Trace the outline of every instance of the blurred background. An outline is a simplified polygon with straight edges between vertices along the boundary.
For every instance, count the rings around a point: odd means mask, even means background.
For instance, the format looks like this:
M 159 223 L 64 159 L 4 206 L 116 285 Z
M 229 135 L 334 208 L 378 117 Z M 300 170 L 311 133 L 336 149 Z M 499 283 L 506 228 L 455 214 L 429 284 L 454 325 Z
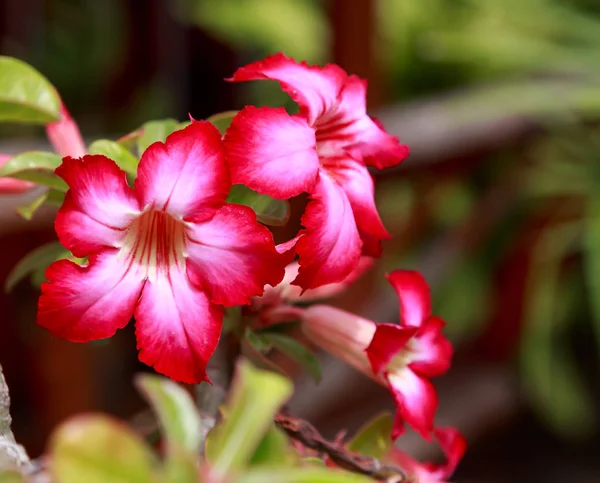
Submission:
M 452 370 L 436 382 L 440 393 L 439 425 L 457 425 L 465 434 L 471 446 L 453 481 L 461 482 L 600 482 L 600 52 L 600 1 L 589 0 L 0 0 L 0 53 L 28 61 L 54 83 L 87 138 L 119 137 L 150 119 L 202 117 L 247 105 L 293 105 L 273 82 L 230 84 L 223 81 L 239 66 L 278 51 L 314 63 L 334 62 L 369 81 L 369 110 L 411 147 L 411 156 L 400 167 L 376 173 L 378 209 L 394 238 L 385 244 L 383 259 L 345 294 L 331 302 L 377 321 L 398 320 L 397 299 L 382 274 L 400 267 L 422 270 L 432 287 L 435 313 L 445 319 L 457 352 Z M 53 426 L 76 411 L 103 410 L 127 419 L 143 406 L 131 385 L 131 375 L 140 369 L 131 325 L 109 341 L 82 346 L 55 339 L 34 324 L 38 290 L 25 280 L 9 294 L 0 294 L 0 360 L 12 393 L 15 434 L 34 456 L 39 455 Z M 346 427 L 351 431 L 377 412 L 394 407 L 388 392 L 337 361 L 322 355 L 324 379 L 318 386 L 299 373 L 292 411 L 313 421 L 329 437 Z M 26 252 L 54 238 L 51 212 L 40 211 L 27 223 L 14 212 L 24 199 L 7 195 L 0 199 L 0 281 Z M 17 152 L 45 145 L 43 129 L 4 124 L 0 128 L 0 152 Z M 421 458 L 435 458 L 438 453 L 409 434 L 400 444 Z M 297 199 L 289 226 L 274 233 L 281 241 L 297 231 L 303 200 Z

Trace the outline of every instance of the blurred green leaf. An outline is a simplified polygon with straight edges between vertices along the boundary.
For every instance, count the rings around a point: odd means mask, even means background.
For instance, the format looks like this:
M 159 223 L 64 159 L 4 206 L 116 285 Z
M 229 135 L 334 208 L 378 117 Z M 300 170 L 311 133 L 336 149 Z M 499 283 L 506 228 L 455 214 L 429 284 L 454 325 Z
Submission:
M 210 122 L 220 131 L 223 136 L 231 123 L 233 119 L 238 112 L 239 111 L 226 111 L 219 113 L 215 114 L 206 119 L 206 120 Z
M 60 155 L 54 153 L 38 151 L 31 151 L 16 155 L 8 160 L 0 169 L 0 176 L 6 176 L 32 182 L 53 188 L 60 191 L 66 192 L 68 188 L 67 184 L 60 178 L 54 174 L 54 170 L 63 162 Z
M 200 418 L 193 400 L 183 387 L 169 379 L 155 375 L 141 374 L 136 379 L 136 385 L 149 401 L 158 417 L 166 441 L 167 459 L 166 465 L 169 482 L 176 483 L 195 483 L 197 479 L 197 459 L 202 441 L 202 437 L 200 429 Z
M 273 466 L 282 466 L 292 464 L 297 458 L 297 454 L 292 448 L 289 442 L 287 435 L 277 427 L 272 426 L 267 432 L 258 446 L 250 461 L 250 466 L 266 465 Z
M 266 469 L 253 469 L 236 479 L 234 483 L 335 483 L 369 483 L 374 481 L 365 476 L 339 470 L 315 467 L 297 468 L 292 468 L 286 467 L 277 470 L 272 468 Z
M 375 417 L 361 427 L 347 445 L 349 450 L 355 452 L 371 457 L 380 458 L 389 452 L 393 445 L 391 437 L 393 425 L 393 416 L 389 413 L 385 412 Z
M 89 154 L 99 154 L 104 155 L 116 162 L 119 167 L 127 173 L 135 176 L 137 172 L 137 167 L 139 160 L 124 146 L 116 142 L 109 140 L 102 139 L 93 142 L 89 147 Z
M 24 483 L 26 482 L 25 478 L 22 474 L 15 470 L 8 470 L 0 473 L 0 483 Z
M 153 476 L 155 472 L 153 455 L 140 438 L 123 424 L 106 416 L 100 415 L 76 416 L 57 428 L 51 438 L 49 450 L 52 463 L 52 474 L 59 483 L 147 483 L 160 481 Z
M 56 260 L 67 257 L 72 254 L 57 242 L 50 242 L 39 247 L 30 252 L 26 255 L 18 262 L 7 276 L 4 287 L 5 292 L 9 292 L 23 279 L 36 270 L 41 269 L 45 270 L 50 264 Z
M 523 387 L 534 409 L 558 432 L 565 436 L 578 437 L 589 433 L 594 428 L 595 416 L 594 406 L 580 373 L 576 367 L 572 355 L 566 352 L 560 324 L 568 316 L 571 308 L 564 304 L 572 303 L 573 297 L 567 297 L 569 287 L 573 284 L 561 283 L 561 264 L 563 257 L 579 234 L 578 226 L 570 224 L 558 229 L 547 230 L 537 247 L 527 286 L 527 304 L 525 314 L 526 323 L 522 336 L 520 355 Z
M 247 360 L 241 360 L 238 364 L 232 388 L 230 392 L 227 408 L 227 418 L 219 425 L 214 437 L 211 441 L 212 448 L 206 453 L 208 461 L 218 474 L 222 474 L 241 469 L 251 460 L 268 429 L 272 424 L 273 418 L 278 409 L 290 395 L 292 391 L 292 383 L 284 377 L 277 374 L 256 369 Z
M 266 195 L 260 194 L 241 184 L 232 185 L 227 201 L 229 203 L 244 205 L 253 209 L 257 216 L 258 221 L 264 224 L 274 226 L 284 226 L 288 221 L 290 214 L 289 202 L 284 200 L 278 200 Z
M 138 139 L 142 136 L 144 132 L 143 127 L 140 128 L 123 136 L 116 140 L 118 144 L 131 152 L 133 152 L 137 145 Z
M 155 142 L 164 142 L 168 135 L 179 128 L 179 121 L 172 119 L 166 119 L 164 120 L 158 120 L 146 122 L 140 129 L 142 130 L 142 134 L 137 139 L 137 146 L 138 154 L 140 157 L 148 147 Z
M 279 333 L 266 331 L 260 331 L 258 335 L 264 340 L 267 345 L 275 348 L 285 355 L 289 357 L 299 364 L 315 381 L 319 382 L 322 376 L 320 363 L 316 356 L 307 348 L 291 336 Z
M 597 192 L 596 188 L 589 193 L 583 240 L 584 250 L 584 267 L 590 302 L 596 337 L 596 341 L 597 347 L 600 347 L 600 196 Z
M 0 121 L 6 121 L 44 124 L 60 119 L 60 102 L 56 91 L 50 82 L 31 66 L 19 60 L 10 57 L 0 56 Z
M 22 205 L 17 208 L 17 212 L 26 220 L 30 220 L 38 209 L 45 204 L 52 206 L 59 207 L 63 203 L 65 195 L 64 192 L 52 189 L 49 189 L 41 195 L 26 205 Z

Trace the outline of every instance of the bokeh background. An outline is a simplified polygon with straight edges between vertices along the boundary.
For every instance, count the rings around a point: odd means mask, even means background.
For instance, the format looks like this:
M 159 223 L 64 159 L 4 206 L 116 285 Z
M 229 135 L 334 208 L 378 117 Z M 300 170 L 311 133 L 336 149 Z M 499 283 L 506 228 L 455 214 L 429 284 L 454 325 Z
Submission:
M 274 83 L 229 84 L 223 81 L 239 66 L 278 51 L 314 63 L 334 62 L 369 80 L 369 110 L 411 147 L 411 156 L 400 167 L 376 173 L 378 207 L 392 236 L 375 268 L 332 303 L 379 321 L 398 320 L 397 300 L 382 274 L 397 268 L 417 268 L 432 285 L 435 313 L 444 318 L 457 352 L 452 370 L 436 382 L 441 396 L 438 424 L 459 426 L 471 447 L 454 478 L 455 482 L 600 482 L 600 128 L 600 2 L 593 0 L 0 0 L 0 54 L 18 57 L 32 64 L 54 83 L 88 139 L 121 136 L 150 119 L 202 117 L 250 104 L 294 107 Z M 0 360 L 12 392 L 15 435 L 35 457 L 39 454 L 55 424 L 78 411 L 103 410 L 128 419 L 143 406 L 131 384 L 132 373 L 146 369 L 137 362 L 132 326 L 109 341 L 81 346 L 52 338 L 35 324 L 37 289 L 25 280 L 9 294 L 0 294 Z M 313 421 L 328 436 L 357 428 L 367 418 L 394 405 L 386 391 L 344 365 L 322 354 L 325 378 L 319 386 L 299 373 L 292 411 Z M 41 211 L 28 223 L 14 213 L 23 198 L 0 197 L 0 281 L 27 251 L 53 239 L 52 212 Z M 0 128 L 0 152 L 16 152 L 45 145 L 42 129 L 4 124 Z M 400 445 L 424 459 L 440 456 L 409 433 Z M 289 226 L 274 233 L 281 241 L 297 230 L 304 199 L 293 200 L 294 212 Z

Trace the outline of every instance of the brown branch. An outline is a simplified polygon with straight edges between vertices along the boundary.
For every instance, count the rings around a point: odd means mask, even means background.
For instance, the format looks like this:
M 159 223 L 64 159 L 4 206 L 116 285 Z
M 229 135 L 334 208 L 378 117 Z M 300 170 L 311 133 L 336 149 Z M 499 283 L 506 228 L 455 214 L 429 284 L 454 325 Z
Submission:
M 389 483 L 415 483 L 414 477 L 395 465 L 384 464 L 377 459 L 352 452 L 344 448 L 342 444 L 324 439 L 316 428 L 305 420 L 295 418 L 279 412 L 275 418 L 275 424 L 284 431 L 292 438 L 308 448 L 327 455 L 336 465 L 349 471 L 365 475 L 377 480 Z

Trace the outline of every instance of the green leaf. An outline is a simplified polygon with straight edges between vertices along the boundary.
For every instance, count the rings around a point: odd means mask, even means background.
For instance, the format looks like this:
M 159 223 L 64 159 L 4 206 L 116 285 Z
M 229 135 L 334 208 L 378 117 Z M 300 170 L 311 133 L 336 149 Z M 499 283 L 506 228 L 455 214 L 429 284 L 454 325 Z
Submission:
M 153 475 L 155 472 L 153 455 L 145 444 L 136 434 L 121 423 L 109 417 L 101 415 L 87 415 L 76 417 L 61 425 L 52 436 L 50 444 L 50 452 L 52 464 L 52 473 L 56 481 L 63 483 L 121 483 L 148 483 L 156 481 Z
M 266 433 L 255 452 L 250 461 L 250 466 L 266 465 L 273 466 L 277 465 L 281 466 L 286 465 L 290 465 L 297 460 L 297 453 L 292 449 L 286 434 L 277 427 L 273 426 Z
M 138 376 L 135 381 L 137 386 L 152 406 L 158 417 L 166 442 L 167 460 L 166 464 L 168 477 L 168 481 L 175 483 L 195 483 L 197 479 L 197 459 L 202 441 L 201 426 L 200 418 L 193 400 L 183 387 L 169 379 L 153 375 L 144 374 Z
M 271 468 L 267 469 L 252 469 L 247 472 L 236 480 L 236 483 L 341 483 L 371 483 L 373 480 L 365 476 L 343 471 L 331 469 L 315 467 L 295 468 L 286 467 L 276 470 Z
M 210 122 L 220 131 L 223 136 L 232 121 L 232 120 L 239 111 L 226 111 L 219 113 L 213 115 L 206 119 L 206 120 Z
M 135 149 L 139 138 L 143 135 L 144 131 L 142 127 L 123 136 L 116 140 L 117 143 L 123 147 L 131 152 Z
M 65 195 L 64 192 L 52 189 L 49 189 L 40 196 L 29 203 L 25 205 L 22 205 L 17 208 L 17 212 L 25 219 L 29 221 L 37 210 L 40 207 L 45 204 L 52 206 L 59 207 L 63 203 Z
M 266 331 L 262 331 L 258 334 L 268 345 L 275 348 L 292 359 L 308 372 L 308 373 L 315 381 L 319 382 L 322 376 L 320 364 L 316 356 L 307 348 L 292 337 L 284 334 Z
M 35 151 L 31 151 L 16 155 L 8 160 L 0 169 L 0 176 L 6 176 L 32 182 L 50 187 L 60 191 L 66 192 L 68 188 L 67 184 L 60 178 L 54 174 L 54 170 L 60 165 L 62 161 L 61 157 L 57 154 L 49 152 Z
M 166 119 L 164 120 L 158 120 L 146 122 L 141 128 L 143 132 L 137 139 L 137 145 L 138 155 L 141 155 L 152 144 L 157 141 L 164 142 L 169 134 L 178 129 L 179 125 L 179 122 L 173 119 Z
M 10 470 L 0 473 L 0 483 L 24 483 L 26 482 L 25 478 L 22 474 L 15 470 Z
M 583 240 L 584 250 L 584 268 L 592 314 L 594 328 L 596 336 L 596 346 L 600 348 L 600 195 L 597 194 L 597 190 L 592 190 L 589 195 L 588 200 L 587 215 L 585 220 L 585 224 Z
M 57 92 L 49 81 L 31 66 L 19 60 L 10 57 L 0 56 L 0 121 L 4 121 L 45 124 L 60 119 L 60 102 Z
M 93 142 L 89 147 L 89 154 L 99 154 L 104 155 L 116 162 L 119 167 L 127 173 L 135 176 L 137 172 L 137 166 L 139 161 L 127 148 L 120 144 L 110 140 L 103 139 Z
M 380 458 L 387 454 L 392 447 L 393 443 L 391 436 L 393 425 L 393 416 L 389 413 L 385 412 L 373 418 L 359 429 L 347 446 L 350 451 L 356 452 L 370 457 Z
M 264 224 L 274 226 L 284 226 L 288 221 L 290 214 L 289 202 L 284 200 L 278 200 L 266 195 L 260 194 L 241 184 L 237 184 L 232 186 L 226 202 L 248 206 L 254 210 L 257 216 L 258 221 Z
M 292 391 L 292 383 L 283 376 L 254 368 L 245 360 L 241 360 L 238 364 L 226 411 L 227 417 L 219 426 L 211 442 L 212 448 L 206 453 L 207 459 L 218 474 L 226 474 L 230 471 L 242 469 L 252 458 L 271 425 L 275 414 L 279 408 L 288 398 Z
M 16 264 L 7 277 L 5 283 L 4 288 L 5 292 L 9 292 L 13 290 L 16 285 L 28 275 L 39 269 L 45 270 L 51 263 L 58 259 L 65 258 L 72 254 L 57 242 L 52 242 L 43 245 L 30 252 L 26 255 Z

